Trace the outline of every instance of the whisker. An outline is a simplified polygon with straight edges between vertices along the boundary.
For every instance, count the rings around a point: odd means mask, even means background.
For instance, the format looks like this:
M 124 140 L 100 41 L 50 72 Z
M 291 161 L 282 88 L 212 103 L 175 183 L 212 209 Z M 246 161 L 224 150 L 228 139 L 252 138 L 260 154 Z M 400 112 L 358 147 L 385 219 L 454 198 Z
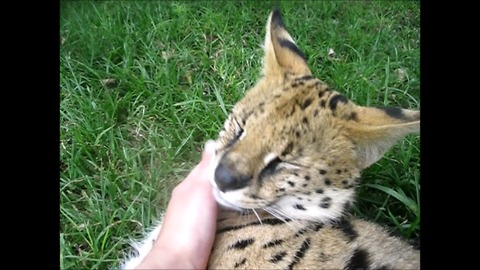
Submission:
M 262 208 L 264 209 L 264 210 L 272 215 L 278 219 L 285 223 L 289 223 L 281 216 L 285 216 L 281 214 L 283 213 L 278 213 L 276 210 L 276 209 L 266 206 Z
M 302 225 L 302 222 L 298 220 L 291 218 L 291 217 L 280 210 L 272 207 L 265 207 L 264 210 L 282 221 L 289 227 L 293 230 L 291 231 L 297 231 L 297 230 L 299 226 L 297 225 Z M 289 219 L 290 221 L 291 222 L 287 222 L 286 219 Z
M 258 220 L 260 223 L 261 224 L 263 225 L 262 221 L 259 216 L 257 212 L 256 212 L 254 208 L 251 208 L 251 209 L 256 216 Z

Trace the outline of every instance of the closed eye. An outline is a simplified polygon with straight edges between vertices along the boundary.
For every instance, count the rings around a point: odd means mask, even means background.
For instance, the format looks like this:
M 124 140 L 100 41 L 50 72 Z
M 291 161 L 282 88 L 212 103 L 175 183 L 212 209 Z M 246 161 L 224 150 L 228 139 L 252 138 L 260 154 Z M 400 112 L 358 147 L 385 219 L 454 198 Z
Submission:
M 272 159 L 262 170 L 259 175 L 259 178 L 260 180 L 266 177 L 273 175 L 276 171 L 278 166 L 282 161 L 280 158 L 276 157 L 277 158 Z
M 234 136 L 229 142 L 226 146 L 227 148 L 231 146 L 237 142 L 240 138 L 244 132 L 244 131 L 243 127 L 242 129 L 238 122 L 234 117 L 232 117 L 233 125 L 234 123 L 234 127 L 235 133 L 234 131 Z

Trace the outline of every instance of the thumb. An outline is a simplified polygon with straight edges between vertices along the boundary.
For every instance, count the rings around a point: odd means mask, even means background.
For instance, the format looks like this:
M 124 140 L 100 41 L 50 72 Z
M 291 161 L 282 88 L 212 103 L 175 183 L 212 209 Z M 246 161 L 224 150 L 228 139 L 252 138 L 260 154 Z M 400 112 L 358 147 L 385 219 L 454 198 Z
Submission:
M 215 155 L 216 148 L 216 144 L 215 141 L 211 140 L 208 140 L 205 144 L 204 149 L 202 154 L 202 158 L 199 164 L 197 165 L 202 169 L 207 168 L 210 163 L 213 159 Z
M 187 177 L 183 182 L 197 181 L 201 179 L 206 180 L 205 182 L 209 182 L 209 180 L 213 175 L 213 167 L 216 148 L 217 144 L 212 140 L 208 140 L 205 145 L 202 155 L 201 161 L 196 165 Z M 199 181 L 202 182 L 204 181 Z

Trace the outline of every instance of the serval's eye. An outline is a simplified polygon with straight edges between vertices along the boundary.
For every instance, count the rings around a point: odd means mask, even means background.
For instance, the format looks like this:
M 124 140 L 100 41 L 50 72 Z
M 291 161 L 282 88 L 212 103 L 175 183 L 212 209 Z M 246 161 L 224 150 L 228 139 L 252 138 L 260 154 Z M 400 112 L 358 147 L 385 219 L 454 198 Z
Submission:
M 271 160 L 268 163 L 262 170 L 259 175 L 259 179 L 262 179 L 268 176 L 270 176 L 274 174 L 277 170 L 278 165 L 283 161 L 278 157 L 276 157 Z
M 229 142 L 226 147 L 230 147 L 236 143 L 241 137 L 244 133 L 244 129 L 242 128 L 234 116 L 231 119 L 234 129 L 233 137 Z
M 238 121 L 237 122 L 236 118 L 233 118 L 233 121 L 235 130 L 234 135 L 235 133 L 235 140 L 238 140 L 242 134 L 243 134 L 244 130 L 240 125 Z

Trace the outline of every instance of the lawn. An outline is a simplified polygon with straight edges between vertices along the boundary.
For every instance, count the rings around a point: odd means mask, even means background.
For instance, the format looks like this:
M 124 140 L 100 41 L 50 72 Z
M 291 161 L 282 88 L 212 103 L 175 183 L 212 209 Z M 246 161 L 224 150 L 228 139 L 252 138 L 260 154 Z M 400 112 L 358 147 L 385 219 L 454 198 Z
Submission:
M 204 141 L 215 137 L 232 106 L 258 78 L 261 62 L 265 23 L 270 10 L 277 5 L 267 1 L 207 1 L 203 2 L 159 1 L 62 1 L 60 5 L 60 219 L 60 269 L 108 269 L 118 267 L 118 261 L 128 249 L 128 239 L 138 237 L 166 205 L 171 190 L 198 160 Z M 420 109 L 420 3 L 416 1 L 309 1 L 279 2 L 287 27 L 307 58 L 313 73 L 358 104 L 376 106 L 392 106 Z M 357 215 L 377 221 L 390 227 L 393 232 L 411 239 L 418 238 L 420 230 L 420 136 L 411 135 L 397 144 L 382 160 L 365 171 L 354 210 Z

